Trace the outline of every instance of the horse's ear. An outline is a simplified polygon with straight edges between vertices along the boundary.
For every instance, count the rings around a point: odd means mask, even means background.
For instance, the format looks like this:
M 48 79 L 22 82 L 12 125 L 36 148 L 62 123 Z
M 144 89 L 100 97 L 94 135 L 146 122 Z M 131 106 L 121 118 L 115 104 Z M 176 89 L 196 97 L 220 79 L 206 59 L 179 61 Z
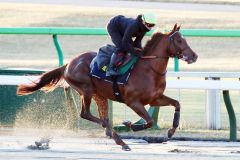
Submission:
M 176 29 L 178 32 L 180 30 L 181 26 L 180 24 Z
M 172 29 L 173 32 L 176 31 L 177 27 L 177 22 L 174 26 L 173 31 Z

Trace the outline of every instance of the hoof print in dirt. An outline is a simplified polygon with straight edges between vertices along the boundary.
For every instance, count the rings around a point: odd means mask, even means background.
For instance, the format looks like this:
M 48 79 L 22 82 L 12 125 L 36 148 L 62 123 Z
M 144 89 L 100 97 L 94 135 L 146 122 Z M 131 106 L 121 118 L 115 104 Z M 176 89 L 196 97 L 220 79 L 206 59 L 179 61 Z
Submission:
M 231 152 L 229 153 L 235 153 L 240 154 L 240 151 L 233 151 Z
M 174 150 L 170 150 L 169 152 L 176 153 L 192 153 L 192 151 L 187 150 L 173 149 Z

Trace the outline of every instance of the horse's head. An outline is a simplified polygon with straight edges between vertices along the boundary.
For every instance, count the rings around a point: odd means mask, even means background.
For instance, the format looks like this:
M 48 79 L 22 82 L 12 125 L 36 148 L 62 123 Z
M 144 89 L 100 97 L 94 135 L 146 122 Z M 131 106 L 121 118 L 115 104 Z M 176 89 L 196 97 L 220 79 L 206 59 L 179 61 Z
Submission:
M 176 57 L 185 61 L 190 64 L 196 62 L 198 56 L 189 46 L 185 38 L 183 37 L 179 31 L 180 30 L 180 26 L 177 26 L 177 24 L 175 24 L 173 29 L 169 34 L 169 38 L 168 53 L 170 57 Z

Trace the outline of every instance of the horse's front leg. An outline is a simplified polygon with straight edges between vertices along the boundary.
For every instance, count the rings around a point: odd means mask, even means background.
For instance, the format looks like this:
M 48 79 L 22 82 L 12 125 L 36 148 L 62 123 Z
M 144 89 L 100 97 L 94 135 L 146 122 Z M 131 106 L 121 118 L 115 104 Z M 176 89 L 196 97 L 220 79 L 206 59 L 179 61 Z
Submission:
M 138 101 L 134 101 L 136 102 L 132 102 L 129 106 L 132 110 L 136 112 L 140 117 L 144 119 L 146 123 L 142 124 L 133 124 L 129 121 L 125 121 L 123 124 L 128 127 L 132 129 L 134 131 L 138 131 L 143 130 L 149 128 L 151 128 L 153 124 L 153 120 L 152 117 L 150 117 L 143 104 Z
M 163 95 L 155 101 L 150 104 L 152 106 L 173 106 L 175 107 L 175 111 L 173 121 L 172 128 L 168 130 L 168 138 L 171 138 L 175 132 L 178 126 L 179 126 L 180 114 L 180 103 L 178 101 L 164 95 Z

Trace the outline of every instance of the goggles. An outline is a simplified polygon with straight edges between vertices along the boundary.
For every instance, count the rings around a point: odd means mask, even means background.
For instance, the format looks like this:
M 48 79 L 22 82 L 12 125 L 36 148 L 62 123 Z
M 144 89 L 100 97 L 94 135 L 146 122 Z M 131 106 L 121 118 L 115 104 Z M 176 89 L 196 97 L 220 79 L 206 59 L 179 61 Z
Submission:
M 154 27 L 155 25 L 156 24 L 152 24 L 144 22 L 144 25 L 150 28 Z

